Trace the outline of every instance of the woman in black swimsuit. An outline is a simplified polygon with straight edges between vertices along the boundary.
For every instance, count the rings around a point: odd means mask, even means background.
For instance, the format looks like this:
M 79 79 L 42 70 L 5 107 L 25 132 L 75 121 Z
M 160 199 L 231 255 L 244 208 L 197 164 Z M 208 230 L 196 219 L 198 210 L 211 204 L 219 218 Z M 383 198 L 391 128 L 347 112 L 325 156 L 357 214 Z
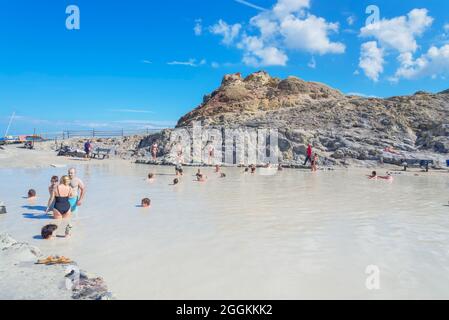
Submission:
M 72 190 L 70 186 L 70 178 L 67 176 L 62 176 L 60 183 L 56 188 L 54 188 L 51 201 L 54 199 L 53 215 L 55 220 L 56 219 L 69 218 L 71 215 L 71 206 L 69 202 L 69 198 L 72 197 Z

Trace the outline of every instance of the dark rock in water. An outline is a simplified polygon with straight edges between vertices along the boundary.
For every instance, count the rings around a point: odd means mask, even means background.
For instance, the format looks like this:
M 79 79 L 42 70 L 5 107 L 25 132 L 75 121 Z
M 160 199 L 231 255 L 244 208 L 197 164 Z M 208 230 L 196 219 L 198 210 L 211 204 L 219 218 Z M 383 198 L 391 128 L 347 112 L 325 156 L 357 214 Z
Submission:
M 4 202 L 0 202 L 0 214 L 5 214 L 7 213 L 6 206 L 2 203 Z

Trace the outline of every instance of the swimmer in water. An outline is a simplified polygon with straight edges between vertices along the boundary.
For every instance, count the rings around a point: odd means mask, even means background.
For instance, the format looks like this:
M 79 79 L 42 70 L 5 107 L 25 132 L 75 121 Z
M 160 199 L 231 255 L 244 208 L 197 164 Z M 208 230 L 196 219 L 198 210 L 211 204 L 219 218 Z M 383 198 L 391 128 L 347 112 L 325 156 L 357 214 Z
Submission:
M 199 173 L 198 175 L 197 173 L 197 181 L 200 182 L 206 182 L 207 178 L 207 176 L 202 175 L 204 174 Z
M 155 179 L 155 175 L 153 173 L 149 173 L 147 179 L 148 182 L 153 182 Z
M 173 181 L 173 185 L 175 185 L 179 184 L 179 179 L 177 178 L 176 177 Z
M 226 174 L 225 173 L 221 173 L 220 176 L 221 178 L 225 178 L 226 176 Z

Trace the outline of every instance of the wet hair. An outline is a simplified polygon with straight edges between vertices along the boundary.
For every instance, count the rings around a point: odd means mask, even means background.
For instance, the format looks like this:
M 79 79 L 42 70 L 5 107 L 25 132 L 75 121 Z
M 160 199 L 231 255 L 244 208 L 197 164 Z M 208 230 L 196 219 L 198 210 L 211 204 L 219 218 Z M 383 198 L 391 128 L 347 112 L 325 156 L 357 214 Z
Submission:
M 175 178 L 173 181 L 174 186 L 175 185 L 179 183 L 179 179 Z
M 254 173 L 255 173 L 256 169 L 256 167 L 251 167 L 251 172 Z
M 148 198 L 143 198 L 141 202 L 142 206 L 150 206 L 151 204 L 151 200 Z
M 153 173 L 149 173 L 148 176 L 149 180 L 150 179 L 154 178 L 154 174 Z
M 43 239 L 47 240 L 52 236 L 54 231 L 58 228 L 57 225 L 52 224 L 44 226 L 41 230 L 41 235 Z
M 375 171 L 373 171 L 372 174 L 373 176 L 377 176 L 377 172 Z
M 60 182 L 60 183 L 66 185 L 67 187 L 70 183 L 71 179 L 70 177 L 65 175 L 66 176 L 62 176 Z
M 226 176 L 226 174 L 225 173 L 221 173 L 221 178 L 225 178 Z
M 28 196 L 29 198 L 37 196 L 36 195 L 36 191 L 34 189 L 30 189 L 28 192 Z
M 248 172 L 249 170 L 249 168 L 245 168 L 245 172 Z
M 57 176 L 52 176 L 51 181 L 51 183 L 55 183 L 59 182 L 59 177 Z

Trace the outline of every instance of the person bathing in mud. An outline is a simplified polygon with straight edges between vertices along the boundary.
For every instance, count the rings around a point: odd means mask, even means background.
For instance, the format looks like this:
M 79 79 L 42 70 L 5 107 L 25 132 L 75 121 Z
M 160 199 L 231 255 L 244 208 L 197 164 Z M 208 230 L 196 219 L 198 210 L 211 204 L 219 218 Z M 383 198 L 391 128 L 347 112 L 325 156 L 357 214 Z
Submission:
M 149 198 L 145 198 L 141 200 L 141 207 L 144 208 L 150 208 L 151 204 L 151 200 Z
M 387 173 L 387 175 L 385 176 L 378 176 L 376 171 L 373 171 L 371 175 L 368 175 L 368 177 L 370 180 L 374 180 L 381 179 L 386 180 L 393 181 L 393 177 L 392 177 L 391 173 Z
M 155 178 L 155 175 L 153 173 L 149 173 L 147 177 L 147 182 L 151 182 L 150 183 L 154 182 Z
M 153 145 L 151 147 L 151 153 L 153 161 L 157 160 L 157 155 L 159 150 L 158 145 L 157 143 L 153 143 Z
M 316 172 L 317 171 L 318 159 L 318 155 L 315 153 L 311 162 L 311 170 L 312 172 Z
M 68 170 L 68 174 L 70 181 L 70 185 L 72 189 L 72 195 L 69 199 L 70 204 L 72 213 L 76 213 L 79 206 L 81 206 L 85 195 L 85 186 L 81 179 L 77 178 L 76 171 L 73 167 Z
M 48 189 L 50 197 L 48 202 L 47 211 L 48 212 L 53 211 L 54 201 L 55 200 L 51 201 L 53 193 L 56 189 L 59 183 L 59 179 L 58 176 L 53 176 L 51 179 L 49 188 Z
M 54 190 L 49 200 L 48 204 L 48 208 L 46 212 L 48 213 L 50 205 L 54 202 L 53 208 L 52 210 L 54 219 L 63 219 L 70 218 L 72 213 L 71 206 L 70 201 L 69 203 L 69 198 L 73 197 L 73 191 L 70 185 L 70 178 L 67 176 L 62 176 L 60 183 Z

